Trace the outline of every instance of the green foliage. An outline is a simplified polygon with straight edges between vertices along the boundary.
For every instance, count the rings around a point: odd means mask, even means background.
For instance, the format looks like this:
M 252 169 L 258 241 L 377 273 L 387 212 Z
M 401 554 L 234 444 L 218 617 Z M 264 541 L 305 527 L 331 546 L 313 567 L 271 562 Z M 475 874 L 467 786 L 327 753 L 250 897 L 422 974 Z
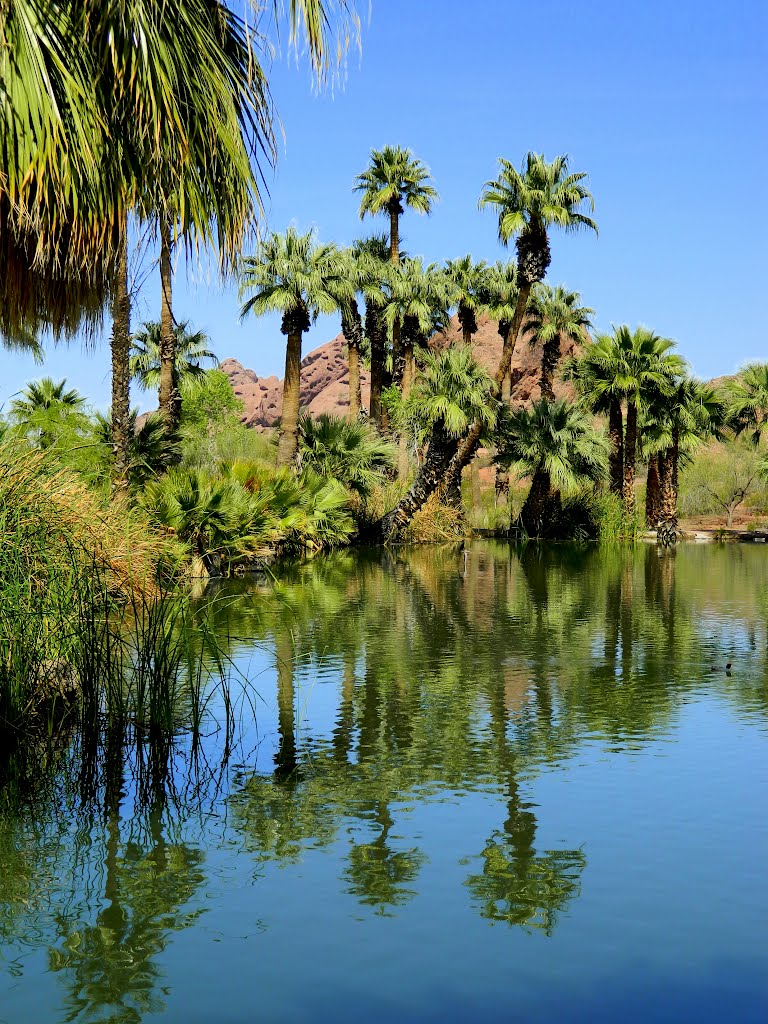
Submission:
M 341 299 L 353 297 L 354 288 L 348 277 L 346 263 L 339 249 L 334 244 L 318 244 L 312 231 L 301 236 L 292 225 L 284 234 L 272 233 L 260 246 L 257 256 L 243 259 L 240 287 L 241 295 L 251 293 L 241 310 L 241 318 L 252 312 L 258 316 L 273 312 L 283 313 L 283 333 L 308 330 L 310 321 L 322 313 L 332 313 L 337 310 Z
M 730 422 L 737 434 L 748 433 L 751 443 L 758 447 L 768 424 L 768 363 L 752 363 L 743 368 L 735 380 L 728 382 L 725 392 Z
M 355 530 L 345 488 L 337 481 L 324 479 L 308 471 L 297 477 L 289 468 L 274 468 L 263 464 L 239 462 L 225 468 L 222 474 L 215 475 L 188 467 L 174 469 L 163 478 L 150 483 L 139 500 L 153 522 L 173 532 L 200 559 L 209 573 L 227 572 L 238 565 L 249 564 L 274 552 L 293 553 L 310 552 L 348 542 Z
M 180 428 L 187 433 L 198 431 L 210 434 L 230 427 L 237 422 L 244 409 L 243 402 L 234 394 L 229 377 L 222 370 L 213 369 L 185 377 L 180 381 L 181 403 Z
M 593 220 L 581 212 L 580 207 L 585 204 L 591 211 L 595 208 L 593 198 L 583 183 L 587 176 L 584 172 L 568 174 L 568 160 L 566 156 L 560 156 L 550 163 L 540 154 L 529 151 L 520 172 L 507 159 L 499 158 L 500 172 L 498 179 L 486 182 L 479 203 L 480 207 L 493 206 L 499 210 L 499 240 L 505 243 L 532 224 L 553 225 L 569 230 L 575 230 L 582 227 L 597 230 Z
M 608 448 L 606 438 L 596 431 L 589 417 L 580 409 L 564 400 L 552 402 L 541 399 L 529 409 L 521 409 L 513 413 L 505 425 L 503 434 L 499 437 L 496 463 L 504 469 L 514 468 L 520 476 L 529 475 L 539 471 L 547 473 L 554 488 L 559 491 L 573 491 L 586 481 L 599 481 L 606 473 Z
M 66 389 L 66 379 L 56 382 L 46 376 L 38 381 L 31 382 L 23 391 L 20 398 L 15 399 L 10 405 L 10 419 L 18 435 L 26 437 L 38 447 L 45 449 L 55 446 L 65 448 L 80 441 L 89 424 L 85 406 L 85 399 L 74 389 Z
M 731 527 L 734 514 L 740 505 L 756 493 L 764 464 L 759 453 L 752 444 L 740 439 L 723 443 L 713 444 L 699 454 L 681 473 L 679 507 L 682 516 L 694 516 L 715 515 L 723 517 L 727 526 Z
M 429 170 L 410 151 L 399 146 L 387 146 L 380 150 L 372 150 L 370 156 L 370 166 L 356 178 L 353 190 L 361 193 L 360 214 L 361 219 L 367 214 L 375 215 L 392 209 L 401 214 L 406 206 L 420 213 L 429 213 L 438 195 L 436 190 L 429 182 Z
M 476 362 L 469 346 L 457 345 L 440 350 L 427 350 L 419 354 L 420 371 L 408 399 L 400 406 L 398 414 L 401 422 L 408 425 L 417 437 L 424 438 L 437 423 L 441 423 L 449 436 L 456 439 L 462 436 L 475 421 L 480 421 L 486 431 L 491 431 L 497 422 L 497 405 L 491 401 L 492 380 L 487 371 Z
M 130 487 L 134 490 L 142 487 L 151 479 L 177 463 L 180 457 L 180 443 L 177 436 L 169 436 L 162 416 L 156 412 L 145 416 L 141 425 L 137 427 L 138 415 L 134 408 L 129 415 L 128 453 L 128 478 Z M 97 414 L 94 429 L 97 445 L 86 448 L 89 463 L 96 459 L 95 473 L 101 481 L 108 481 L 110 474 L 112 439 L 112 423 L 110 415 Z M 79 468 L 88 473 L 87 464 Z
M 376 430 L 366 423 L 361 421 L 351 422 L 346 419 L 324 414 L 316 418 L 304 415 L 299 423 L 299 456 L 302 467 L 310 469 L 321 477 L 336 479 L 362 497 L 367 497 L 374 486 L 383 482 L 387 470 L 393 465 L 396 452 L 394 446 L 380 436 Z
M 130 371 L 132 379 L 136 380 L 143 390 L 157 389 L 160 385 L 161 364 L 160 351 L 160 322 L 146 322 L 140 331 L 133 336 L 131 343 Z M 209 340 L 203 331 L 190 332 L 188 320 L 174 325 L 175 347 L 175 366 L 179 381 L 183 385 L 188 377 L 199 377 L 206 371 L 200 363 L 209 362 L 218 363 L 217 356 L 206 347 Z

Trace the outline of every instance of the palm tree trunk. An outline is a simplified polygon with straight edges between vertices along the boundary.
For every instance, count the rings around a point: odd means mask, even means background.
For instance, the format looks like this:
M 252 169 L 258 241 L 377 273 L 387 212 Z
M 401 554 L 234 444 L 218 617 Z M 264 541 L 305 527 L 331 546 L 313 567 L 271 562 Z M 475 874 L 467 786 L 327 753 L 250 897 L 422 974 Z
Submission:
M 288 334 L 287 339 L 281 422 L 280 427 L 277 462 L 278 466 L 288 466 L 294 464 L 298 448 L 298 425 L 300 409 L 300 376 L 302 341 L 302 331 L 294 331 Z
M 658 522 L 663 522 L 676 517 L 676 495 L 673 485 L 673 458 L 671 448 L 660 453 L 658 457 L 660 484 L 660 494 L 658 518 Z
M 160 238 L 161 242 L 160 263 L 161 291 L 160 344 L 160 374 L 159 407 L 166 424 L 167 433 L 172 433 L 178 428 L 179 402 L 176 362 L 176 343 L 172 307 L 171 233 L 169 220 L 165 217 L 160 218 Z
M 280 623 L 275 640 L 275 650 L 277 669 L 278 731 L 280 738 L 279 748 L 274 758 L 275 766 L 275 775 L 279 778 L 286 778 L 297 770 L 297 759 L 295 715 L 294 668 L 294 646 L 292 637 L 286 623 Z
M 645 512 L 647 527 L 654 530 L 659 523 L 660 492 L 659 457 L 656 453 L 649 456 L 647 474 Z
M 391 205 L 389 209 L 390 219 L 390 261 L 394 264 L 400 263 L 399 252 L 399 200 L 396 206 Z
M 365 329 L 370 343 L 371 361 L 371 376 L 369 413 L 371 421 L 381 428 L 381 396 L 383 385 L 385 362 L 385 341 L 378 311 L 369 303 L 366 307 Z
M 532 285 L 525 283 L 520 288 L 512 322 L 504 340 L 501 357 L 495 375 L 491 396 L 494 401 L 499 397 L 505 376 L 510 372 L 511 360 L 527 308 Z M 482 425 L 480 421 L 476 421 L 460 444 L 448 470 L 449 478 L 454 476 L 458 479 L 465 466 L 470 462 L 477 450 L 482 432 Z M 451 486 L 450 478 L 446 485 Z
M 359 355 L 363 332 L 361 319 L 356 299 L 352 299 L 348 311 L 342 314 L 342 332 L 347 342 L 349 377 L 349 419 L 353 421 L 359 418 L 361 406 L 360 361 Z
M 354 421 L 359 418 L 361 410 L 361 390 L 360 367 L 359 351 L 356 341 L 348 346 L 349 378 L 349 420 Z
M 624 443 L 624 469 L 622 494 L 625 514 L 627 519 L 631 520 L 634 516 L 635 508 L 635 481 L 637 430 L 637 407 L 635 401 L 630 400 L 627 405 L 625 442 Z
M 521 522 L 527 534 L 532 537 L 543 537 L 546 531 L 548 505 L 552 495 L 550 476 L 544 470 L 538 469 L 534 473 L 530 489 L 521 512 Z
M 540 385 L 541 397 L 551 402 L 555 397 L 553 387 L 554 376 L 560 356 L 560 340 L 558 336 L 543 345 L 541 366 Z
M 679 426 L 676 422 L 673 426 L 672 436 L 671 465 L 671 485 L 672 497 L 674 502 L 673 517 L 677 522 L 677 507 L 679 491 L 679 470 L 680 448 Z
M 129 395 L 130 377 L 130 299 L 128 288 L 128 250 L 127 223 L 123 221 L 112 305 L 112 327 L 111 348 L 112 370 L 112 484 L 115 491 L 126 491 L 128 487 L 129 467 L 130 399 Z
M 609 458 L 610 489 L 613 494 L 621 495 L 623 490 L 624 472 L 624 440 L 623 417 L 620 401 L 613 399 L 609 407 L 609 436 L 611 448 Z
M 413 517 L 426 502 L 443 481 L 445 470 L 455 452 L 456 443 L 446 432 L 443 424 L 439 421 L 433 429 L 423 462 L 410 489 L 394 509 L 383 518 L 377 526 L 377 531 L 386 543 L 396 543 L 401 539 Z

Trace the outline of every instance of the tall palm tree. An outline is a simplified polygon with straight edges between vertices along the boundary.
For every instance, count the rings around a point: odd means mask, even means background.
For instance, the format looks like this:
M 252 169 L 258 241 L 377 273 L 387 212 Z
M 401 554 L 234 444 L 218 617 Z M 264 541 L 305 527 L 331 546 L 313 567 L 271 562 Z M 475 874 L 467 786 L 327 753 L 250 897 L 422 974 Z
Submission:
M 384 385 L 386 356 L 386 333 L 381 313 L 385 300 L 385 294 L 382 286 L 386 276 L 389 250 L 385 235 L 375 235 L 355 242 L 352 247 L 357 269 L 357 286 L 365 301 L 365 318 L 364 333 L 370 347 L 370 371 L 371 375 L 369 415 L 372 422 L 378 427 L 382 427 L 382 415 L 381 396 Z
M 132 379 L 137 381 L 144 390 L 157 389 L 160 383 L 161 369 L 160 349 L 161 343 L 161 324 L 156 321 L 144 322 L 141 330 L 132 337 L 131 346 L 130 371 Z M 218 360 L 214 353 L 207 348 L 209 340 L 204 331 L 191 331 L 188 320 L 175 324 L 175 373 L 179 380 L 191 376 L 201 376 L 205 371 L 202 363 L 210 363 L 217 367 Z
M 446 264 L 446 273 L 452 287 L 453 301 L 457 306 L 457 314 L 462 330 L 462 337 L 464 345 L 471 345 L 473 336 L 477 331 L 477 314 L 483 306 L 482 299 L 488 273 L 487 264 L 482 260 L 477 263 L 473 262 L 472 258 L 469 254 L 459 259 L 448 260 Z
M 400 262 L 400 244 L 399 219 L 406 207 L 423 214 L 429 214 L 439 195 L 433 185 L 429 184 L 430 176 L 429 169 L 406 148 L 386 146 L 381 150 L 371 150 L 369 167 L 356 177 L 353 191 L 361 193 L 360 212 L 361 220 L 366 215 L 388 214 L 390 219 L 390 261 L 395 264 Z
M 241 319 L 251 312 L 259 316 L 276 311 L 282 314 L 281 330 L 287 339 L 282 411 L 278 452 L 278 465 L 289 465 L 294 462 L 298 446 L 300 399 L 300 374 L 302 339 L 310 324 L 321 313 L 333 313 L 354 295 L 354 286 L 347 275 L 347 264 L 334 244 L 318 244 L 312 232 L 301 235 L 292 226 L 283 234 L 272 233 L 261 246 L 257 256 L 244 258 L 241 279 L 241 295 L 251 292 L 241 311 Z
M 505 425 L 504 435 L 498 442 L 497 462 L 507 469 L 514 465 L 521 473 L 532 477 L 530 489 L 521 512 L 521 523 L 529 536 L 540 537 L 546 535 L 554 501 L 558 502 L 561 491 L 569 490 L 585 482 L 600 480 L 607 467 L 607 445 L 604 438 L 595 431 L 590 418 L 584 410 L 562 399 L 554 402 L 542 398 L 530 408 L 517 410 Z
M 583 343 L 586 331 L 591 327 L 591 316 L 595 310 L 579 305 L 581 297 L 578 292 L 572 292 L 559 285 L 555 288 L 542 284 L 534 289 L 530 300 L 525 325 L 531 332 L 531 345 L 540 345 L 542 349 L 540 383 L 541 397 L 554 402 L 553 380 L 561 355 L 561 345 L 563 341 L 579 344 Z
M 744 367 L 735 379 L 727 384 L 726 391 L 732 425 L 737 435 L 749 431 L 749 439 L 755 446 L 759 445 L 768 426 L 768 363 L 752 363 Z
M 560 156 L 550 163 L 541 155 L 529 151 L 520 172 L 506 159 L 500 159 L 500 173 L 497 179 L 486 182 L 479 201 L 480 208 L 492 207 L 498 212 L 498 237 L 505 246 L 514 238 L 517 252 L 517 282 L 518 292 L 513 316 L 494 379 L 493 399 L 499 396 L 505 378 L 509 373 L 513 351 L 522 326 L 532 287 L 543 279 L 550 262 L 548 231 L 551 227 L 559 227 L 568 232 L 587 229 L 597 232 L 597 225 L 582 209 L 594 210 L 594 200 L 585 185 L 586 173 L 568 173 L 568 156 Z M 476 452 L 482 430 L 481 422 L 476 422 L 460 445 L 449 471 L 452 478 L 457 479 Z
M 447 467 L 456 450 L 459 439 L 475 419 L 482 419 L 488 432 L 496 424 L 496 406 L 490 399 L 492 380 L 486 371 L 476 363 L 468 346 L 451 346 L 440 352 L 424 351 L 421 355 L 421 369 L 403 409 L 404 418 L 412 423 L 428 441 L 426 453 L 411 487 L 397 505 L 379 524 L 381 536 L 387 543 L 400 540 L 412 518 L 441 484 Z

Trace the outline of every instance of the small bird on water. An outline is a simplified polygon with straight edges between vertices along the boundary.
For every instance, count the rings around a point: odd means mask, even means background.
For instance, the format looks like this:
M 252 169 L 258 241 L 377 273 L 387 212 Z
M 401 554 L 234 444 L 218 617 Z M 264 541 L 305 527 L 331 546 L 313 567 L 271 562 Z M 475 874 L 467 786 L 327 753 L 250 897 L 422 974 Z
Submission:
M 719 672 L 729 672 L 732 668 L 732 663 L 728 662 L 725 666 L 718 665 L 714 665 L 710 667 L 709 671 L 712 673 Z

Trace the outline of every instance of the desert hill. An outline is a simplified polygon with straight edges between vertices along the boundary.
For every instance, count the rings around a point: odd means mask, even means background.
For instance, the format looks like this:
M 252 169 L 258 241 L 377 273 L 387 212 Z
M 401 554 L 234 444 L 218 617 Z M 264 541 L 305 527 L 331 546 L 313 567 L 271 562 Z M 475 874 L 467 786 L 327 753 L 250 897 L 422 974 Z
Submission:
M 327 413 L 340 416 L 348 412 L 348 370 L 344 348 L 346 343 L 340 333 L 336 338 L 309 353 L 301 363 L 301 408 L 312 416 Z M 277 425 L 282 410 L 282 381 L 275 376 L 259 377 L 255 371 L 244 367 L 236 359 L 225 359 L 220 367 L 229 377 L 234 391 L 244 404 L 243 422 L 260 430 Z M 526 404 L 539 398 L 540 349 L 529 345 L 527 338 L 522 338 L 513 356 L 511 368 L 512 398 L 515 403 Z M 478 318 L 478 330 L 473 340 L 473 350 L 478 362 L 491 372 L 495 371 L 501 351 L 502 344 L 495 321 L 483 316 Z M 462 341 L 462 331 L 455 315 L 447 329 L 433 336 L 429 343 L 440 348 Z M 363 406 L 367 408 L 370 392 L 370 375 L 365 371 L 361 372 Z M 559 397 L 572 394 L 565 384 L 555 382 L 555 390 Z M 575 346 L 571 341 L 563 346 L 563 356 L 571 354 Z

